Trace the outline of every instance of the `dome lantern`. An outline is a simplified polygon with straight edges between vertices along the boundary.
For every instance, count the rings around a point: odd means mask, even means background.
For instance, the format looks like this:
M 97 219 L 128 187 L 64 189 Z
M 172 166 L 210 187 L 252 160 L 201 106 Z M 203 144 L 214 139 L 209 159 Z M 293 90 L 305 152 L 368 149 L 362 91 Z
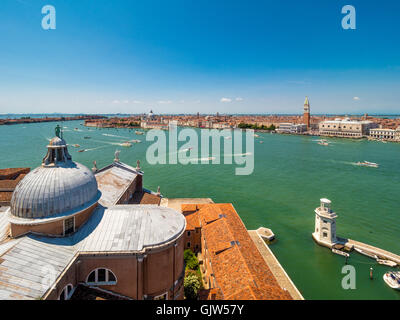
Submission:
M 67 147 L 67 143 L 65 141 L 62 137 L 62 132 L 61 128 L 58 124 L 55 130 L 56 137 L 52 139 L 47 147 L 48 151 L 42 162 L 42 166 L 55 166 L 66 163 L 73 160 L 68 151 Z

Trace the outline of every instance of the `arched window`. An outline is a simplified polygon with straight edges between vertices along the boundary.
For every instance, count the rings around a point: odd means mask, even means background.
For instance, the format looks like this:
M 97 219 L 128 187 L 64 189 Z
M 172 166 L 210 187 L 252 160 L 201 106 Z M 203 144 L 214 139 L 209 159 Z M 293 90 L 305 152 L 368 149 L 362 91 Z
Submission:
M 86 283 L 92 285 L 115 285 L 117 282 L 116 276 L 114 274 L 111 270 L 103 268 L 99 268 L 92 271 L 87 278 Z
M 69 285 L 65 286 L 61 293 L 59 297 L 59 300 L 69 300 L 71 297 L 73 293 L 74 289 L 72 284 L 67 284 Z

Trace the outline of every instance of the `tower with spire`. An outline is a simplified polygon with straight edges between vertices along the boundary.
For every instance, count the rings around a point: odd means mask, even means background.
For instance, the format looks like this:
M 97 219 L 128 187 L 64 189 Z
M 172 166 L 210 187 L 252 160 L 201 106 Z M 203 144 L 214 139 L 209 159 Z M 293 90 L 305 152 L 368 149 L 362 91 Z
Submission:
M 308 97 L 306 97 L 305 100 L 304 105 L 304 109 L 303 118 L 304 122 L 307 126 L 307 130 L 311 129 L 310 128 L 310 106 Z

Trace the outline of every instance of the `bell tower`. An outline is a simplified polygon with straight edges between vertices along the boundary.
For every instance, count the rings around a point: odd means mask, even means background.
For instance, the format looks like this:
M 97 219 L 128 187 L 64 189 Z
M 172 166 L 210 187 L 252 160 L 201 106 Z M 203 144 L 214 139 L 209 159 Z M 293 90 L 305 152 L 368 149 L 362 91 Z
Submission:
M 335 244 L 338 242 L 336 235 L 336 222 L 337 214 L 331 210 L 331 201 L 327 199 L 323 198 L 324 199 L 320 199 L 320 207 L 315 209 L 315 230 L 312 235 L 314 239 L 317 243 L 331 248 Z
M 304 107 L 303 120 L 304 122 L 307 126 L 307 130 L 311 129 L 310 128 L 310 106 L 308 97 L 305 98 Z

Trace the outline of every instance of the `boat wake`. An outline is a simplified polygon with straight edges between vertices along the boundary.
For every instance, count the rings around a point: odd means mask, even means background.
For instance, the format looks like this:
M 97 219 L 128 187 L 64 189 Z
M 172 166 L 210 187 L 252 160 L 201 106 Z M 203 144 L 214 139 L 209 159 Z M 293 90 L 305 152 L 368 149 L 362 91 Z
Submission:
M 105 136 L 112 137 L 120 138 L 129 139 L 129 137 L 121 136 L 111 134 L 107 134 L 105 133 L 101 135 Z

